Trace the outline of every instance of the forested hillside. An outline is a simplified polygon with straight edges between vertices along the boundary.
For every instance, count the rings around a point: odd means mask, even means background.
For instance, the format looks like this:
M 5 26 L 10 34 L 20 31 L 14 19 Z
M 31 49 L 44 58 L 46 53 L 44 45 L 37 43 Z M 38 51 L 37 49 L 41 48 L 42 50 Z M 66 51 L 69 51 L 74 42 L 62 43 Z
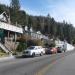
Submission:
M 26 25 L 30 28 L 32 25 L 32 28 L 36 31 L 41 31 L 41 33 L 42 33 L 49 36 L 50 38 L 54 38 L 54 39 L 58 38 L 62 40 L 66 40 L 70 43 L 73 43 L 75 38 L 75 28 L 71 25 L 73 24 L 70 24 L 64 21 L 62 23 L 60 22 L 56 22 L 54 18 L 49 15 L 51 14 L 49 14 L 46 16 L 39 16 L 27 15 L 29 14 L 25 12 L 27 11 L 21 10 L 20 9 L 20 5 L 19 0 L 11 0 L 10 6 L 8 6 L 0 4 L 0 14 L 5 11 L 6 11 L 6 13 L 10 16 L 11 24 L 16 25 L 17 22 L 18 26 L 25 26 L 23 25 L 27 26 Z

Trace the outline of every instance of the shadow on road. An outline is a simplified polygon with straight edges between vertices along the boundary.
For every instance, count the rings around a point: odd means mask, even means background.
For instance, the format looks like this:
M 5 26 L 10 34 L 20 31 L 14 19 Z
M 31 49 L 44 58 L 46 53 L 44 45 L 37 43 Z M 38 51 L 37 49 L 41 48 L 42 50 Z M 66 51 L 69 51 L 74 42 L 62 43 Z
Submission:
M 15 58 L 21 59 L 22 58 L 35 58 L 31 56 L 15 56 Z

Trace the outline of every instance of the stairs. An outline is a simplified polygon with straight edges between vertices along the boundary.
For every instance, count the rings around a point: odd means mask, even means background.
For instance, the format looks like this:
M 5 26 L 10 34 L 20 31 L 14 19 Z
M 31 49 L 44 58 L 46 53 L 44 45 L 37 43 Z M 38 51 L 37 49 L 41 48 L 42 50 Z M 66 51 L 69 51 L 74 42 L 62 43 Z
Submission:
M 5 46 L 11 51 L 16 49 L 19 43 L 16 43 L 12 41 L 9 41 L 5 40 Z
M 3 50 L 7 53 L 9 53 L 10 52 L 6 46 L 4 46 L 0 41 L 0 46 L 2 50 Z
M 12 41 L 5 40 L 5 43 L 4 44 L 0 42 L 0 47 L 4 52 L 8 53 L 12 53 L 12 50 L 15 50 L 17 47 L 19 43 L 18 42 L 16 43 Z

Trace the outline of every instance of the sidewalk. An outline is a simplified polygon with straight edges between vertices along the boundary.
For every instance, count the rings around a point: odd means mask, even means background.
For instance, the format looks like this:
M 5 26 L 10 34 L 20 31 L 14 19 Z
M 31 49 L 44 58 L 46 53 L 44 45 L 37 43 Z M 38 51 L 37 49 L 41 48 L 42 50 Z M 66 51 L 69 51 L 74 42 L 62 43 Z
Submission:
M 4 57 L 0 58 L 0 62 L 5 61 L 12 60 L 10 59 L 15 59 L 15 57 L 11 55 L 7 57 Z

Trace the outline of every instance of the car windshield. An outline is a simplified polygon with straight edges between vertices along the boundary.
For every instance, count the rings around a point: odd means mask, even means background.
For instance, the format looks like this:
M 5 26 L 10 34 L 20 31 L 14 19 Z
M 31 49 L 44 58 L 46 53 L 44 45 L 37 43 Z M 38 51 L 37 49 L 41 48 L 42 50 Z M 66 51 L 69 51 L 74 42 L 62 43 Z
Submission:
M 36 47 L 30 47 L 27 49 L 34 49 Z

